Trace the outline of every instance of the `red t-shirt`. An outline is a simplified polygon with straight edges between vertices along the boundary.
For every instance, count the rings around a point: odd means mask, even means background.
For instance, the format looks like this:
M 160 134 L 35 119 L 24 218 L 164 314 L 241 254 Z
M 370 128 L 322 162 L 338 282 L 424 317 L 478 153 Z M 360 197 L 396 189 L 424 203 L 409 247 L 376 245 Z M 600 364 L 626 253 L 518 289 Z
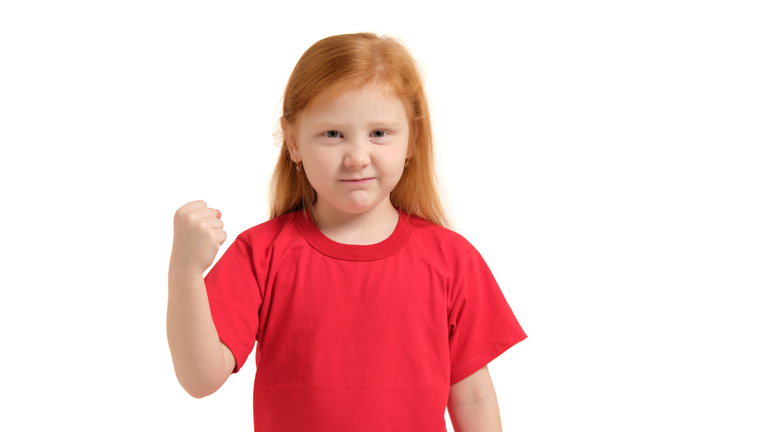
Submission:
M 242 232 L 205 277 L 211 311 L 219 337 L 234 353 L 237 373 L 256 344 L 256 371 L 253 399 L 255 431 L 411 431 L 426 432 L 446 430 L 444 418 L 450 387 L 473 373 L 526 337 L 490 270 L 476 249 L 459 234 L 401 211 L 396 230 L 384 241 L 371 245 L 349 245 L 337 243 L 323 235 L 304 212 L 294 212 L 276 218 Z

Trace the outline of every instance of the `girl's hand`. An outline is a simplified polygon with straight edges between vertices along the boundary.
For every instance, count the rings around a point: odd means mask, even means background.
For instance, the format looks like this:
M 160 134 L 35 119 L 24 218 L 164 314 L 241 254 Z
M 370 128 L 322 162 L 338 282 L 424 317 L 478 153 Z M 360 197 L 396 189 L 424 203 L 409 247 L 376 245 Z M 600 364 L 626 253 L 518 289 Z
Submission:
M 226 233 L 223 229 L 223 223 L 220 219 L 221 211 L 207 207 L 205 201 L 199 200 L 185 204 L 177 210 L 174 216 L 174 235 L 171 259 L 171 264 L 178 271 L 188 272 L 202 276 L 206 269 L 211 266 L 220 246 L 226 239 Z

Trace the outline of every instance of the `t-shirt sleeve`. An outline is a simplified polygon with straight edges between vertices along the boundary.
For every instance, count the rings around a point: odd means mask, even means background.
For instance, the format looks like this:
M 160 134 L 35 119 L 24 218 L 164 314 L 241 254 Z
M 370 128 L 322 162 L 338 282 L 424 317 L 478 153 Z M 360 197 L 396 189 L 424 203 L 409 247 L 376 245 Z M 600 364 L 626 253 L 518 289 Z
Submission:
M 512 310 L 485 261 L 473 246 L 469 246 L 470 250 L 466 261 L 461 264 L 455 278 L 457 282 L 451 293 L 451 305 L 448 317 L 449 331 L 449 346 L 451 366 L 450 385 L 454 384 L 473 374 L 508 349 L 527 337 L 517 320 Z
M 257 339 L 259 324 L 259 312 L 262 300 L 259 288 L 251 246 L 239 236 L 220 258 L 204 279 L 212 317 L 220 339 L 233 353 L 236 363 L 233 373 L 239 371 L 254 347 Z

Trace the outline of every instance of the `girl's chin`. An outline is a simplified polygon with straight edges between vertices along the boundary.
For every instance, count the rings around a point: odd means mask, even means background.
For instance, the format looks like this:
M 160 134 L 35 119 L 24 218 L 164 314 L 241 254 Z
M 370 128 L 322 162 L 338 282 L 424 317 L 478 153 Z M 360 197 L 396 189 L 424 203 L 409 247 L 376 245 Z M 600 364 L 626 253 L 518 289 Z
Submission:
M 351 214 L 362 214 L 376 209 L 383 205 L 385 206 L 389 203 L 386 197 L 378 202 L 367 200 L 356 201 L 354 200 L 334 205 L 329 202 L 326 203 L 327 208 L 329 207 L 336 211 Z M 320 205 L 320 210 L 321 209 L 326 206 Z

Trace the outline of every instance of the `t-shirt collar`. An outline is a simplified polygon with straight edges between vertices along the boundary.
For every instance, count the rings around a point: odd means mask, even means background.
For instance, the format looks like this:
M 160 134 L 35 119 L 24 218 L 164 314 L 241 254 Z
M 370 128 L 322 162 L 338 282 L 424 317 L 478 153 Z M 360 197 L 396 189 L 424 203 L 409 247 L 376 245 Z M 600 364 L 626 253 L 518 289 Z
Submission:
M 325 236 L 315 225 L 307 210 L 295 211 L 293 215 L 294 222 L 298 230 L 310 245 L 319 252 L 331 258 L 350 261 L 372 261 L 381 259 L 391 256 L 404 246 L 410 235 L 410 227 L 408 223 L 408 215 L 398 208 L 399 218 L 395 230 L 389 237 L 379 243 L 368 245 L 354 245 L 339 243 Z

